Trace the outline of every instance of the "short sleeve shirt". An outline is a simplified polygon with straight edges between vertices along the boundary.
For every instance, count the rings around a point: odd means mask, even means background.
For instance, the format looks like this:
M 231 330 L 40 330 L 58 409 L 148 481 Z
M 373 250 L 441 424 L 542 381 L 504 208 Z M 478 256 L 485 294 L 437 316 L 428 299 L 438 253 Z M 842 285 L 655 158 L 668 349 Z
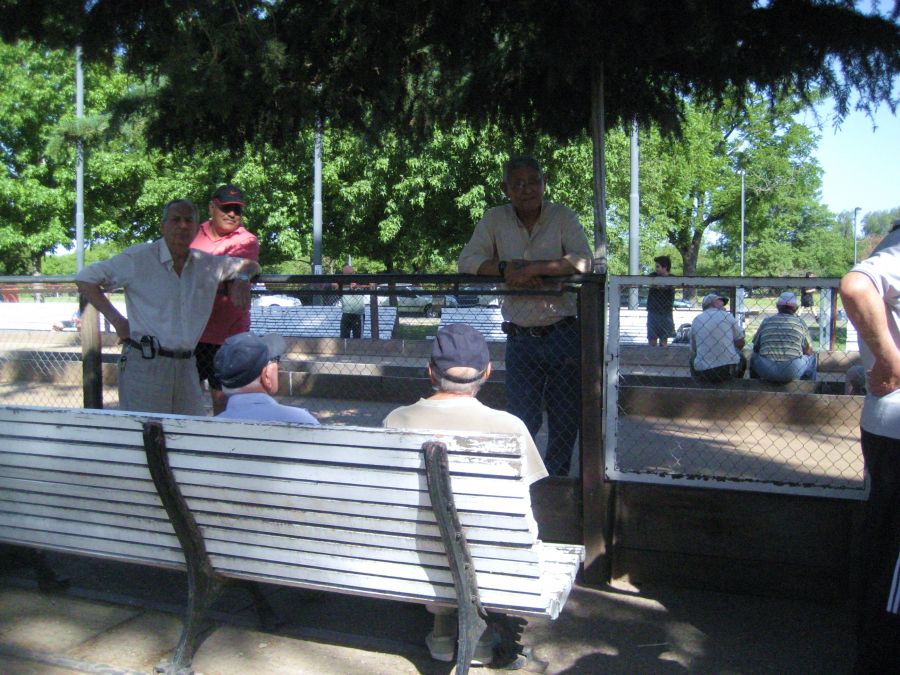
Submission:
M 127 315 L 132 338 L 139 339 L 143 336 L 154 336 L 163 348 L 193 350 L 207 323 L 219 283 L 235 277 L 243 264 L 243 259 L 214 255 L 191 249 L 180 276 L 174 270 L 174 262 L 165 241 L 161 239 L 154 242 L 136 245 L 107 260 L 98 262 L 84 268 L 76 276 L 77 281 L 100 284 L 105 290 L 124 289 Z
M 693 320 L 691 330 L 691 339 L 694 350 L 694 368 L 701 371 L 728 365 L 738 364 L 741 359 L 734 342 L 743 338 L 745 334 L 735 318 L 729 312 L 716 308 L 708 308 Z
M 456 397 L 458 398 L 433 400 L 422 399 L 411 405 L 395 409 L 384 419 L 383 427 L 406 429 L 432 429 L 467 432 L 480 431 L 491 433 L 509 433 L 521 436 L 525 445 L 522 472 L 526 483 L 530 484 L 548 475 L 542 459 L 526 426 L 519 418 L 507 412 L 490 408 L 473 397 Z
M 875 250 L 872 255 L 855 266 L 852 271 L 864 274 L 870 279 L 885 302 L 887 313 L 888 329 L 895 344 L 900 348 L 900 229 L 895 229 L 885 237 Z M 900 439 L 900 389 L 885 396 L 878 397 L 868 393 L 865 399 L 861 420 L 861 427 L 868 432 L 885 437 Z M 866 344 L 861 340 L 860 345 L 861 358 L 866 371 L 870 370 L 874 364 L 874 357 Z
M 216 239 L 211 236 L 211 223 L 205 220 L 200 226 L 191 247 L 216 256 L 231 256 L 258 261 L 260 245 L 257 237 L 241 226 L 225 236 Z M 224 293 L 219 292 L 216 297 L 212 312 L 199 342 L 215 344 L 223 344 L 228 337 L 240 333 L 249 331 L 251 322 L 249 309 L 239 310 Z
M 482 263 L 488 260 L 551 260 L 566 259 L 581 273 L 590 273 L 593 257 L 589 243 L 576 214 L 567 207 L 545 201 L 542 206 L 541 215 L 530 233 L 520 220 L 511 204 L 496 207 L 488 210 L 476 226 L 475 231 L 461 253 L 458 263 L 459 273 L 476 274 Z M 504 319 L 522 326 L 537 326 L 548 325 L 577 313 L 576 300 L 573 293 L 563 293 L 559 295 L 509 296 L 504 298 L 502 312 Z M 560 284 L 549 281 L 545 283 L 548 290 L 559 290 Z

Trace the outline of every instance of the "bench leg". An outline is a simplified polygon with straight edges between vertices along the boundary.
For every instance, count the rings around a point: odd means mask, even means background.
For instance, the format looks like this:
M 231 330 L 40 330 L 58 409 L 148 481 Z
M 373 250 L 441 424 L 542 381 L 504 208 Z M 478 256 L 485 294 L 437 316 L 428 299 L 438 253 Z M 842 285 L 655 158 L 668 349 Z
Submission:
M 187 675 L 192 672 L 191 661 L 196 651 L 210 630 L 207 620 L 208 611 L 219 595 L 223 584 L 221 577 L 215 572 L 209 560 L 201 532 L 181 493 L 169 464 L 162 425 L 157 422 L 146 422 L 143 426 L 143 438 L 148 467 L 161 500 L 169 517 L 184 554 L 187 569 L 189 593 L 182 634 L 171 662 L 157 667 L 157 671 L 172 675 Z
M 474 566 L 464 533 L 461 527 L 451 488 L 446 446 L 437 442 L 428 442 L 423 445 L 429 493 L 453 578 L 458 606 L 458 620 L 459 624 L 456 674 L 467 675 L 479 639 L 487 626 L 487 614 L 483 608 L 479 596 Z

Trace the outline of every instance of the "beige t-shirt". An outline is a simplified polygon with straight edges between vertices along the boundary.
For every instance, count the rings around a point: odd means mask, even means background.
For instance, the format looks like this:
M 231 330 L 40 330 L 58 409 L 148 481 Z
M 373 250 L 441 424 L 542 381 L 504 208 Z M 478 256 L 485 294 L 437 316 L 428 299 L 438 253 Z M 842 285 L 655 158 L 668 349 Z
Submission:
M 520 435 L 524 441 L 523 466 L 523 477 L 528 485 L 548 475 L 542 459 L 526 426 L 519 418 L 507 412 L 487 407 L 473 397 L 457 397 L 450 399 L 422 399 L 411 405 L 398 408 L 387 415 L 383 422 L 383 427 L 405 429 L 427 429 L 470 432 L 507 433 Z

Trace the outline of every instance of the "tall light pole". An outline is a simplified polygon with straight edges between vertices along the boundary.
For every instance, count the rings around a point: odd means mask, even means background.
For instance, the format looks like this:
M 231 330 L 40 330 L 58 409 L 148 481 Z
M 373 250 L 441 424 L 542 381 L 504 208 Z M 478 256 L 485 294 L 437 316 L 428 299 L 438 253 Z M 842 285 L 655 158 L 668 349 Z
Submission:
M 857 262 L 858 255 L 857 234 L 857 220 L 858 212 L 862 209 L 859 207 L 854 207 L 853 230 L 854 252 L 854 266 Z
M 741 235 L 740 258 L 740 276 L 744 277 L 745 267 L 745 172 L 742 168 L 739 173 L 741 177 L 741 214 L 740 218 L 741 224 Z

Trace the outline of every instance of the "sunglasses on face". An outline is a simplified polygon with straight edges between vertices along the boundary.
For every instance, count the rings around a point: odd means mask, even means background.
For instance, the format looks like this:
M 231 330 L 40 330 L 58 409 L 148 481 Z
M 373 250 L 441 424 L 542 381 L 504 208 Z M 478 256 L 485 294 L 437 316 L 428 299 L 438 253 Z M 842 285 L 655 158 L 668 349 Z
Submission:
M 243 210 L 243 206 L 236 204 L 222 204 L 216 203 L 216 207 L 221 211 L 225 213 L 232 213 L 237 216 L 242 216 Z

